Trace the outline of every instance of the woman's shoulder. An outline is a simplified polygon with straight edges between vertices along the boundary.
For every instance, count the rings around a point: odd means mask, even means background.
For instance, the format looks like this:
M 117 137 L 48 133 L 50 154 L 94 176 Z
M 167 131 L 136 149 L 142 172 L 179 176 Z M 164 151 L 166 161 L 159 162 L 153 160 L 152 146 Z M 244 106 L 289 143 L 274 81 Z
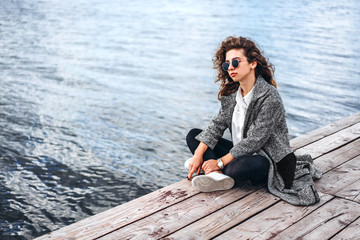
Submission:
M 283 102 L 281 97 L 277 89 L 272 85 L 268 83 L 263 79 L 261 78 L 260 82 L 258 83 L 257 92 L 257 96 L 256 98 L 260 100 L 259 103 L 264 104 L 268 106 L 271 106 L 271 108 L 276 107 L 276 108 L 283 107 Z
M 233 109 L 235 107 L 236 103 L 236 93 L 236 92 L 229 95 L 225 96 L 225 95 L 221 97 L 220 104 L 221 102 L 221 109 L 224 110 Z
M 272 85 L 268 83 L 261 77 L 259 77 L 256 81 L 255 85 L 254 86 L 254 96 L 259 98 L 264 96 L 275 95 L 273 94 L 277 95 L 277 89 Z
M 236 97 L 236 92 L 233 93 L 229 95 L 225 95 L 221 96 L 221 103 L 232 102 L 230 101 L 235 101 Z

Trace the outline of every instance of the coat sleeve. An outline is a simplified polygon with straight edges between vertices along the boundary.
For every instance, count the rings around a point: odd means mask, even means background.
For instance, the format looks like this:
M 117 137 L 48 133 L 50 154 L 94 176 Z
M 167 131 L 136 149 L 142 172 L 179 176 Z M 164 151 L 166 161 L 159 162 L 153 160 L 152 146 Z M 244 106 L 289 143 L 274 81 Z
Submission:
M 278 121 L 282 121 L 283 118 L 285 118 L 285 112 L 280 96 L 275 96 L 271 94 L 264 99 L 263 100 L 261 105 L 256 107 L 259 109 L 253 110 L 258 112 L 256 118 L 251 122 L 249 127 L 246 133 L 247 136 L 244 138 L 230 150 L 230 153 L 236 158 L 242 155 L 248 154 L 252 154 L 260 151 L 260 149 L 264 146 L 271 136 L 275 131 L 276 125 Z
M 223 104 L 223 100 L 221 103 L 221 107 L 218 113 L 211 121 L 205 130 L 201 132 L 197 137 L 196 135 L 196 139 L 206 144 L 209 148 L 214 149 L 218 141 L 223 135 L 224 132 L 228 127 L 226 123 L 226 115 L 224 111 Z

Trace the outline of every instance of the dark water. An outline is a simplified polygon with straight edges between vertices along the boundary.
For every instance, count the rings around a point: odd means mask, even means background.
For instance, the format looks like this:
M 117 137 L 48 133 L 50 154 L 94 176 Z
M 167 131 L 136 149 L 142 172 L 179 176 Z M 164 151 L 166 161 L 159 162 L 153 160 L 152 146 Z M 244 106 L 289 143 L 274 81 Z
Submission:
M 211 59 L 219 43 L 228 35 L 242 35 L 254 39 L 276 67 L 276 80 L 286 108 L 290 135 L 294 137 L 354 113 L 360 111 L 360 2 L 356 0 L 348 1 L 184 1 L 59 0 L 1 0 L 0 5 L 0 227 L 0 239 L 33 238 L 128 201 L 180 180 L 187 176 L 181 165 L 190 155 L 183 139 L 190 128 L 203 127 L 218 110 L 219 104 L 216 98 L 218 86 L 213 83 L 215 74 L 211 67 Z

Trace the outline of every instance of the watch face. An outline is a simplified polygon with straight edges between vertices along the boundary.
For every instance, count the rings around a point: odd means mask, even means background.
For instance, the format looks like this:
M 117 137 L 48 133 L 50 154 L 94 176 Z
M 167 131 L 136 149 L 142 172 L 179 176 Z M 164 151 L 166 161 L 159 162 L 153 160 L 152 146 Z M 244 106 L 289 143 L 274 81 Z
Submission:
M 220 169 L 223 169 L 224 165 L 223 167 L 223 162 L 222 161 L 218 161 L 218 163 L 217 164 Z

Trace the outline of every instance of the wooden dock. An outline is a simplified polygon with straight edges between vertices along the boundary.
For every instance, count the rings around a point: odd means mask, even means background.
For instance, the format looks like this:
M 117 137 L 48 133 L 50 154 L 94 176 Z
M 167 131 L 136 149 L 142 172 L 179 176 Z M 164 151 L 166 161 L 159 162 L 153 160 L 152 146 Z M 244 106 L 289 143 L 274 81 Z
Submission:
M 304 207 L 290 205 L 269 193 L 266 188 L 246 186 L 229 190 L 210 193 L 201 193 L 191 187 L 191 182 L 185 179 L 139 198 L 85 219 L 38 238 L 43 239 L 157 239 L 283 239 L 360 239 L 360 112 L 353 115 L 303 135 L 291 141 L 291 146 L 298 152 L 310 153 L 324 174 L 321 179 L 315 182 L 321 198 L 320 202 L 312 206 Z

